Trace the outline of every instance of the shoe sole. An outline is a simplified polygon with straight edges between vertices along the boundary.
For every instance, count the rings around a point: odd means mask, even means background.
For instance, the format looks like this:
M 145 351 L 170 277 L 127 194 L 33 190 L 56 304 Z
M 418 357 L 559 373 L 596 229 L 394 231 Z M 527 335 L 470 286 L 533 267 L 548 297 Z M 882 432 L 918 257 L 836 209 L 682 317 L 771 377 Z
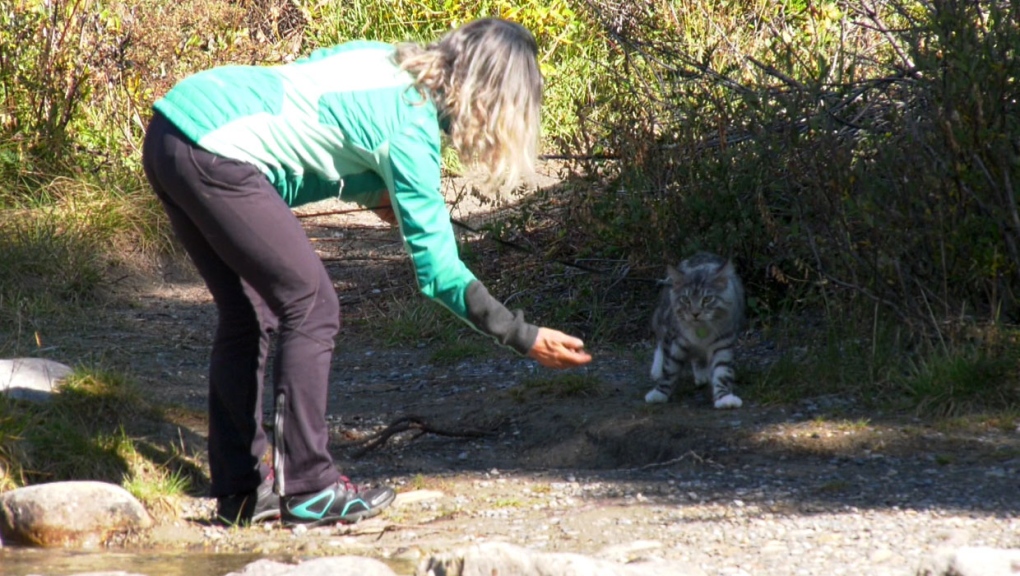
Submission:
M 366 519 L 371 518 L 379 514 L 395 500 L 396 495 L 394 492 L 388 499 L 376 506 L 363 511 L 349 514 L 345 516 L 327 516 L 313 521 L 287 520 L 283 520 L 283 526 L 288 527 L 293 527 L 301 525 L 312 528 L 334 523 L 354 524 Z

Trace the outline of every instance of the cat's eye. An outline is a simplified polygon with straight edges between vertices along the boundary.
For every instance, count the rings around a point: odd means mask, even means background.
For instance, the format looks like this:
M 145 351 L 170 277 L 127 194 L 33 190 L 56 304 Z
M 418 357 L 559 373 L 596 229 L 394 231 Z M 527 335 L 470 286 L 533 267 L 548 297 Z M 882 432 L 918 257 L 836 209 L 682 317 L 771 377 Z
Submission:
M 715 297 L 710 295 L 707 295 L 702 298 L 701 302 L 702 306 L 708 306 L 715 302 Z

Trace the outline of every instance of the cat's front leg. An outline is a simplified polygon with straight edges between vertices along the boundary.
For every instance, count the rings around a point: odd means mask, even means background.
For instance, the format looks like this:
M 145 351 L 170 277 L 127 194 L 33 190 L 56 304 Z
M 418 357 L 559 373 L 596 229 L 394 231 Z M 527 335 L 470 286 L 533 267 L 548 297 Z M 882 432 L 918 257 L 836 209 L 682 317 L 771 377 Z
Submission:
M 696 359 L 691 363 L 695 386 L 700 387 L 708 384 L 712 382 L 713 372 L 713 366 L 709 363 L 701 359 Z
M 670 345 L 660 340 L 655 349 L 651 371 L 651 378 L 657 383 L 655 387 L 645 395 L 645 403 L 664 403 L 668 401 L 674 389 L 680 373 L 680 369 L 686 355 L 682 349 L 675 345 Z
M 732 392 L 735 379 L 735 372 L 733 368 L 733 354 L 731 349 L 726 348 L 716 351 L 713 357 L 711 366 L 713 402 L 716 409 L 733 409 L 742 407 L 742 400 Z

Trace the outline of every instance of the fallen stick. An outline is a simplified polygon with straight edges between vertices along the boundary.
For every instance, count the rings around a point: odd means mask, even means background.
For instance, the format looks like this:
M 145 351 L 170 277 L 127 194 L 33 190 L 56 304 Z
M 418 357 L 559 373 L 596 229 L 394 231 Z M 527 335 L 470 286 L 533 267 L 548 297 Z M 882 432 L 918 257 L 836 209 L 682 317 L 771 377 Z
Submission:
M 410 439 L 414 440 L 423 435 L 431 433 L 438 436 L 464 438 L 476 438 L 494 435 L 495 431 L 473 430 L 450 430 L 433 427 L 417 416 L 404 416 L 394 421 L 381 431 L 370 436 L 358 443 L 363 445 L 361 449 L 353 454 L 352 458 L 359 458 L 384 444 L 393 436 L 400 433 L 413 430 L 418 432 Z

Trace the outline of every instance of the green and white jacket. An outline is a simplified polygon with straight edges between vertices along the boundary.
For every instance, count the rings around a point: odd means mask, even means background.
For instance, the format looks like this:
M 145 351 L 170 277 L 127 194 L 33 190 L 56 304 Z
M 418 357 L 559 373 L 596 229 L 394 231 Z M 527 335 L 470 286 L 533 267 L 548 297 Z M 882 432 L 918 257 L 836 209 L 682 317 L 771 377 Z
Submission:
M 277 66 L 223 66 L 186 77 L 153 106 L 203 150 L 256 165 L 292 207 L 334 197 L 369 207 L 379 206 L 383 195 L 388 193 L 422 293 L 441 303 L 474 328 L 521 353 L 526 353 L 536 340 L 538 327 L 525 322 L 521 311 L 512 313 L 490 294 L 461 261 L 440 184 L 441 123 L 434 103 L 414 89 L 411 76 L 398 68 L 392 60 L 394 49 L 390 44 L 360 41 L 318 50 L 294 63 Z

